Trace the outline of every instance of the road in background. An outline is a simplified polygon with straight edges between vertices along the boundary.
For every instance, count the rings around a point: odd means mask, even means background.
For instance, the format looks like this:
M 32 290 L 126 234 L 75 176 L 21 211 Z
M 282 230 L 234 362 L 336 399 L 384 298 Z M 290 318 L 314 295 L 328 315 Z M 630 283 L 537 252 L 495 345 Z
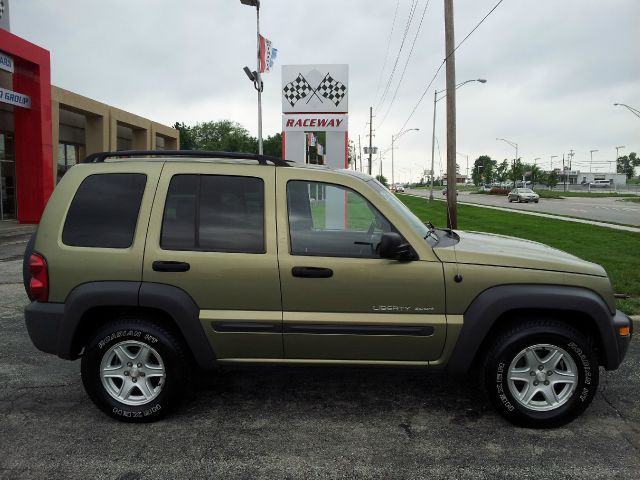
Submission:
M 553 430 L 517 429 L 498 416 L 486 400 L 475 378 L 454 378 L 437 371 L 360 368 L 303 367 L 235 369 L 213 373 L 191 372 L 195 378 L 179 412 L 155 424 L 128 425 L 109 418 L 95 408 L 82 388 L 78 364 L 36 351 L 28 337 L 22 312 L 27 300 L 21 281 L 21 251 L 30 232 L 13 233 L 0 241 L 0 324 L 3 330 L 0 345 L 0 479 L 39 479 L 43 478 L 132 480 L 185 478 L 264 479 L 360 479 L 383 478 L 406 479 L 453 478 L 457 479 L 508 478 L 512 479 L 565 478 L 640 479 L 640 343 L 636 335 L 620 370 L 602 373 L 599 391 L 587 412 L 568 426 Z
M 538 212 L 577 217 L 595 221 L 617 223 L 636 226 L 640 226 L 640 203 L 628 202 L 623 201 L 619 198 L 611 197 L 596 198 L 588 197 L 566 197 L 562 199 L 549 199 L 541 198 L 538 204 L 534 203 L 509 203 L 506 195 L 500 195 L 478 194 L 461 191 L 458 197 L 460 202 L 470 203 L 508 208 L 519 210 Z M 421 196 L 428 196 L 430 191 L 423 189 L 408 189 L 405 193 Z M 438 191 L 433 193 L 439 198 L 447 198 Z

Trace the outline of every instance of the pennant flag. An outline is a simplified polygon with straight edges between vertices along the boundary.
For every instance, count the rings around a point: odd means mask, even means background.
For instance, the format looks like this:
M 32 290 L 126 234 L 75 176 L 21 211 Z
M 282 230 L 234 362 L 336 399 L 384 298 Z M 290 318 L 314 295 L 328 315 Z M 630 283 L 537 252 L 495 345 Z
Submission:
M 277 56 L 278 49 L 272 47 L 272 42 L 261 35 L 260 36 L 260 73 L 269 72 L 273 67 L 274 62 Z

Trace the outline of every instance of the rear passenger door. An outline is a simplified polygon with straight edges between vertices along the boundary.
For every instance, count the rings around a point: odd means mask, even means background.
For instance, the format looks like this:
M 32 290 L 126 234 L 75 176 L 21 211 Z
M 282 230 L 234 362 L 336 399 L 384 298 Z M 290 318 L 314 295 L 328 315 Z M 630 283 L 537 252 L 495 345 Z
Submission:
M 275 168 L 270 166 L 252 168 L 249 176 L 247 166 L 227 164 L 181 164 L 177 162 L 166 162 L 161 176 L 152 213 L 144 260 L 143 281 L 178 286 L 191 296 L 200 309 L 200 322 L 219 360 L 271 358 L 282 358 L 282 318 L 277 256 L 275 220 L 267 221 L 267 213 L 275 210 Z

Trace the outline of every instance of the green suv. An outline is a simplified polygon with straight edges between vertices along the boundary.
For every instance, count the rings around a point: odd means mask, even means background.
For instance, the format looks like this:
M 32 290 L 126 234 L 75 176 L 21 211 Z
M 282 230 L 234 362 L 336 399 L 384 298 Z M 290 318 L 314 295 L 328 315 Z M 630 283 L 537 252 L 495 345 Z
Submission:
M 32 302 L 24 309 L 28 332 L 36 348 L 66 359 L 81 359 L 81 377 L 87 393 L 99 408 L 117 419 L 134 422 L 156 420 L 177 405 L 190 377 L 215 366 L 258 364 L 303 365 L 365 365 L 442 368 L 452 373 L 478 372 L 496 409 L 514 424 L 547 428 L 567 423 L 583 412 L 596 394 L 600 365 L 609 371 L 620 366 L 631 340 L 632 322 L 614 307 L 614 292 L 602 267 L 538 243 L 497 235 L 439 229 L 421 222 L 391 193 L 371 177 L 358 172 L 295 164 L 266 156 L 208 152 L 125 152 L 95 154 L 67 172 L 49 201 L 36 234 L 25 253 L 25 284 Z

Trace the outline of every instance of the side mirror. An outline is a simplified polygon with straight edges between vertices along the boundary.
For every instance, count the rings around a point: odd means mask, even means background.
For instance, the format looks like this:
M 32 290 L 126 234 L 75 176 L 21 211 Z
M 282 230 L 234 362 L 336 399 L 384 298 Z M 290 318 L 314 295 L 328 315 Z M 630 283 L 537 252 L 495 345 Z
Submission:
M 409 244 L 402 243 L 402 238 L 397 232 L 387 232 L 382 235 L 380 243 L 380 254 L 381 258 L 400 260 L 404 260 L 406 261 L 415 259 L 414 254 Z

